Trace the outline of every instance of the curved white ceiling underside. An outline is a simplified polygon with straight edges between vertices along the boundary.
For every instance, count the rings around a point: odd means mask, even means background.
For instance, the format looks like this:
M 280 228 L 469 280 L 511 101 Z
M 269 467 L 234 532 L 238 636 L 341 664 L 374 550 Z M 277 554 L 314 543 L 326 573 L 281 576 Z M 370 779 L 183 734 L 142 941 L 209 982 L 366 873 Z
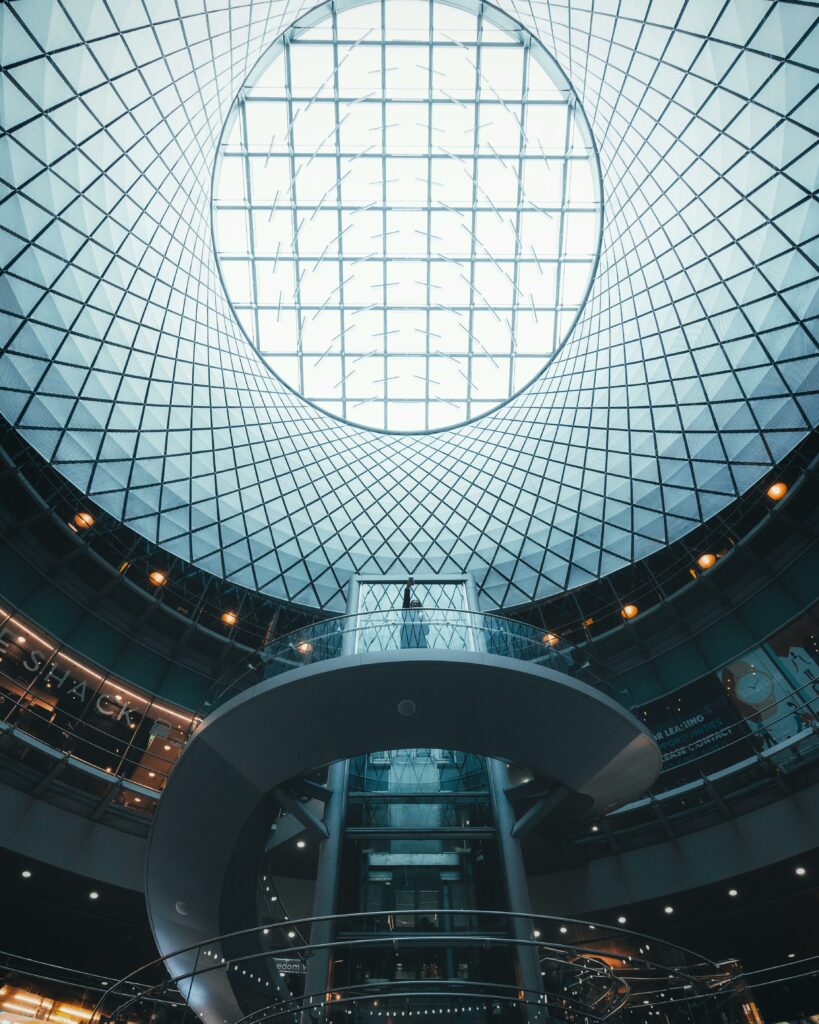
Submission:
M 311 4 L 264 0 L 252 3 L 26 0 L 0 8 L 2 117 L 0 223 L 1 412 L 36 449 L 94 500 L 151 540 L 217 575 L 301 604 L 340 610 L 342 586 L 352 572 L 472 571 L 489 607 L 521 604 L 606 574 L 684 534 L 748 488 L 803 437 L 818 417 L 815 317 L 816 271 L 809 247 L 816 234 L 816 8 L 804 4 L 750 0 L 594 3 L 501 3 L 555 54 L 582 100 L 599 148 L 604 178 L 605 223 L 601 261 L 588 303 L 574 333 L 533 386 L 496 412 L 459 429 L 414 436 L 377 434 L 330 419 L 279 384 L 242 337 L 222 291 L 211 248 L 210 176 L 221 127 L 237 90 L 262 51 Z

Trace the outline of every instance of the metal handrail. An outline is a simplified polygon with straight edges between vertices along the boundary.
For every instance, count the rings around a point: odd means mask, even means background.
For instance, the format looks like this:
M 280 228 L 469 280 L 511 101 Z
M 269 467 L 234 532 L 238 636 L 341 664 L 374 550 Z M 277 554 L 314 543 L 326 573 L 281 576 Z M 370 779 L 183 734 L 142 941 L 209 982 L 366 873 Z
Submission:
M 132 986 L 137 975 L 164 965 L 171 978 L 155 985 L 150 991 L 165 990 L 169 983 L 182 994 L 186 1007 L 195 979 L 223 970 L 232 976 L 255 962 L 311 955 L 320 949 L 364 948 L 399 944 L 492 946 L 534 949 L 542 966 L 549 964 L 623 984 L 643 995 L 661 991 L 710 993 L 713 981 L 719 981 L 721 992 L 730 981 L 730 975 L 717 964 L 682 947 L 634 931 L 577 919 L 484 910 L 440 908 L 404 911 L 400 915 L 414 919 L 438 917 L 447 922 L 446 929 L 420 932 L 395 930 L 393 920 L 397 912 L 363 912 L 307 918 L 262 924 L 190 945 L 158 958 L 123 979 L 120 986 Z M 92 1019 L 116 1019 L 141 997 L 132 994 L 109 1012 L 105 1005 L 120 994 L 116 985 L 99 1000 Z M 335 925 L 335 939 L 312 943 L 307 939 L 294 945 L 281 939 L 289 931 L 300 935 L 320 923 Z M 358 990 L 370 983 L 358 982 L 338 986 L 335 991 Z M 471 919 L 464 928 L 450 927 L 459 916 Z M 551 936 L 568 935 L 572 928 L 578 941 L 556 940 Z M 248 939 L 258 940 L 259 948 L 248 949 Z M 477 979 L 477 984 L 489 986 L 497 983 Z M 360 929 L 370 923 L 381 926 L 371 930 Z M 292 1004 L 294 997 L 276 1002 Z M 340 929 L 347 922 L 352 930 Z M 250 980 L 261 981 L 252 974 Z M 492 929 L 480 925 L 496 925 Z

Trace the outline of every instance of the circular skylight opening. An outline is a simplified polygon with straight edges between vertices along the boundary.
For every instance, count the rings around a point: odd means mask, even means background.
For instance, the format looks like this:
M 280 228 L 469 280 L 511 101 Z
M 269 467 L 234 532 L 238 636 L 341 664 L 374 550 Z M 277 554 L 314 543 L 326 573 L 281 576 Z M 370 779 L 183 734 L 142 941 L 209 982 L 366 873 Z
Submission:
M 563 72 L 542 45 L 524 28 L 491 5 L 429 0 L 378 0 L 364 3 L 320 5 L 288 29 L 263 56 L 234 102 L 222 136 L 214 179 L 215 243 L 225 288 L 244 331 L 275 373 L 299 394 L 332 414 L 366 427 L 416 432 L 449 426 L 488 412 L 530 382 L 569 333 L 588 291 L 599 248 L 601 209 L 599 165 L 588 122 Z

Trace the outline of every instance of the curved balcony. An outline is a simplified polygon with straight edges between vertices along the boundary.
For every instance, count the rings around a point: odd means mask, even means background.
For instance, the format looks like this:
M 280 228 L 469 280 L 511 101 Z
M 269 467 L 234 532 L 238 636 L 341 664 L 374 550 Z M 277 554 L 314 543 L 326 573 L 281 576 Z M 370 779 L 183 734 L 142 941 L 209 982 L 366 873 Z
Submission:
M 269 644 L 258 663 L 213 698 L 215 707 L 190 739 L 165 788 L 154 819 L 146 862 L 146 897 L 154 936 L 163 955 L 194 937 L 204 939 L 224 930 L 222 893 L 234 892 L 237 902 L 249 897 L 248 875 L 241 866 L 257 861 L 270 827 L 272 801 L 278 788 L 320 766 L 377 750 L 421 748 L 464 750 L 518 764 L 565 788 L 578 812 L 606 810 L 643 794 L 657 776 L 662 758 L 648 730 L 602 689 L 577 677 L 590 668 L 556 638 L 497 616 L 428 609 L 401 609 L 336 619 Z
M 588 650 L 573 644 L 561 636 L 497 614 L 439 608 L 394 609 L 334 617 L 297 629 L 266 644 L 253 657 L 250 664 L 229 685 L 213 688 L 203 709 L 208 713 L 249 686 L 294 670 L 344 657 L 401 651 L 441 651 L 489 654 L 560 672 L 613 697 L 617 697 L 599 666 L 595 665 Z M 619 694 L 624 704 L 626 694 Z
M 746 1021 L 741 1004 L 751 1002 L 736 964 L 718 965 L 684 948 L 630 931 L 574 919 L 446 908 L 389 913 L 362 913 L 272 923 L 210 939 L 150 963 L 107 991 L 96 1008 L 95 1020 L 124 1024 L 133 1019 L 145 999 L 161 1000 L 175 1007 L 174 1024 L 194 1012 L 208 1024 L 265 1024 L 269 1021 L 376 1024 L 402 1017 L 442 1016 L 466 1024 L 561 1024 L 572 1021 L 594 1022 L 660 1010 L 668 1022 L 719 1020 L 726 1024 Z M 522 986 L 519 965 L 527 959 L 535 967 L 533 987 Z

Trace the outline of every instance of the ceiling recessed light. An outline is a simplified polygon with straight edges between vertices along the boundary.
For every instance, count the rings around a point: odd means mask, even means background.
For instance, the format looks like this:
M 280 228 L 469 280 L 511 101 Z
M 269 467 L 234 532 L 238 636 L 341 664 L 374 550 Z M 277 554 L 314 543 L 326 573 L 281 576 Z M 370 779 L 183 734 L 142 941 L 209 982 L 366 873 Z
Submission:
M 290 931 L 287 933 L 288 937 L 288 938 L 292 939 L 296 937 L 296 935 L 295 931 Z
M 32 872 L 28 869 L 26 869 L 21 872 L 22 876 L 22 877 L 27 879 L 31 877 L 32 877 Z
M 796 875 L 800 876 L 804 876 L 807 872 L 805 868 L 801 866 L 796 866 L 795 871 Z
M 89 898 L 93 900 L 95 900 L 99 898 L 99 893 L 96 891 L 91 891 L 89 894 Z
M 728 890 L 728 894 L 730 897 L 734 897 L 738 896 L 738 890 L 737 890 L 733 888 Z
M 303 840 L 298 840 L 296 846 L 300 849 L 302 849 L 306 847 L 306 842 Z
M 622 925 L 626 923 L 627 922 L 627 918 L 626 917 L 622 915 L 618 917 L 618 923 Z
M 534 930 L 533 932 L 533 936 L 534 938 L 538 938 L 541 936 L 541 932 L 538 930 Z
M 675 911 L 674 910 L 673 906 L 668 905 L 664 907 L 664 912 L 667 914 L 671 914 Z
M 561 934 L 566 934 L 568 930 L 565 926 L 561 926 L 560 929 Z
M 785 496 L 788 490 L 788 486 L 783 482 L 776 482 L 768 488 L 766 493 L 769 498 L 774 501 L 778 501 Z

